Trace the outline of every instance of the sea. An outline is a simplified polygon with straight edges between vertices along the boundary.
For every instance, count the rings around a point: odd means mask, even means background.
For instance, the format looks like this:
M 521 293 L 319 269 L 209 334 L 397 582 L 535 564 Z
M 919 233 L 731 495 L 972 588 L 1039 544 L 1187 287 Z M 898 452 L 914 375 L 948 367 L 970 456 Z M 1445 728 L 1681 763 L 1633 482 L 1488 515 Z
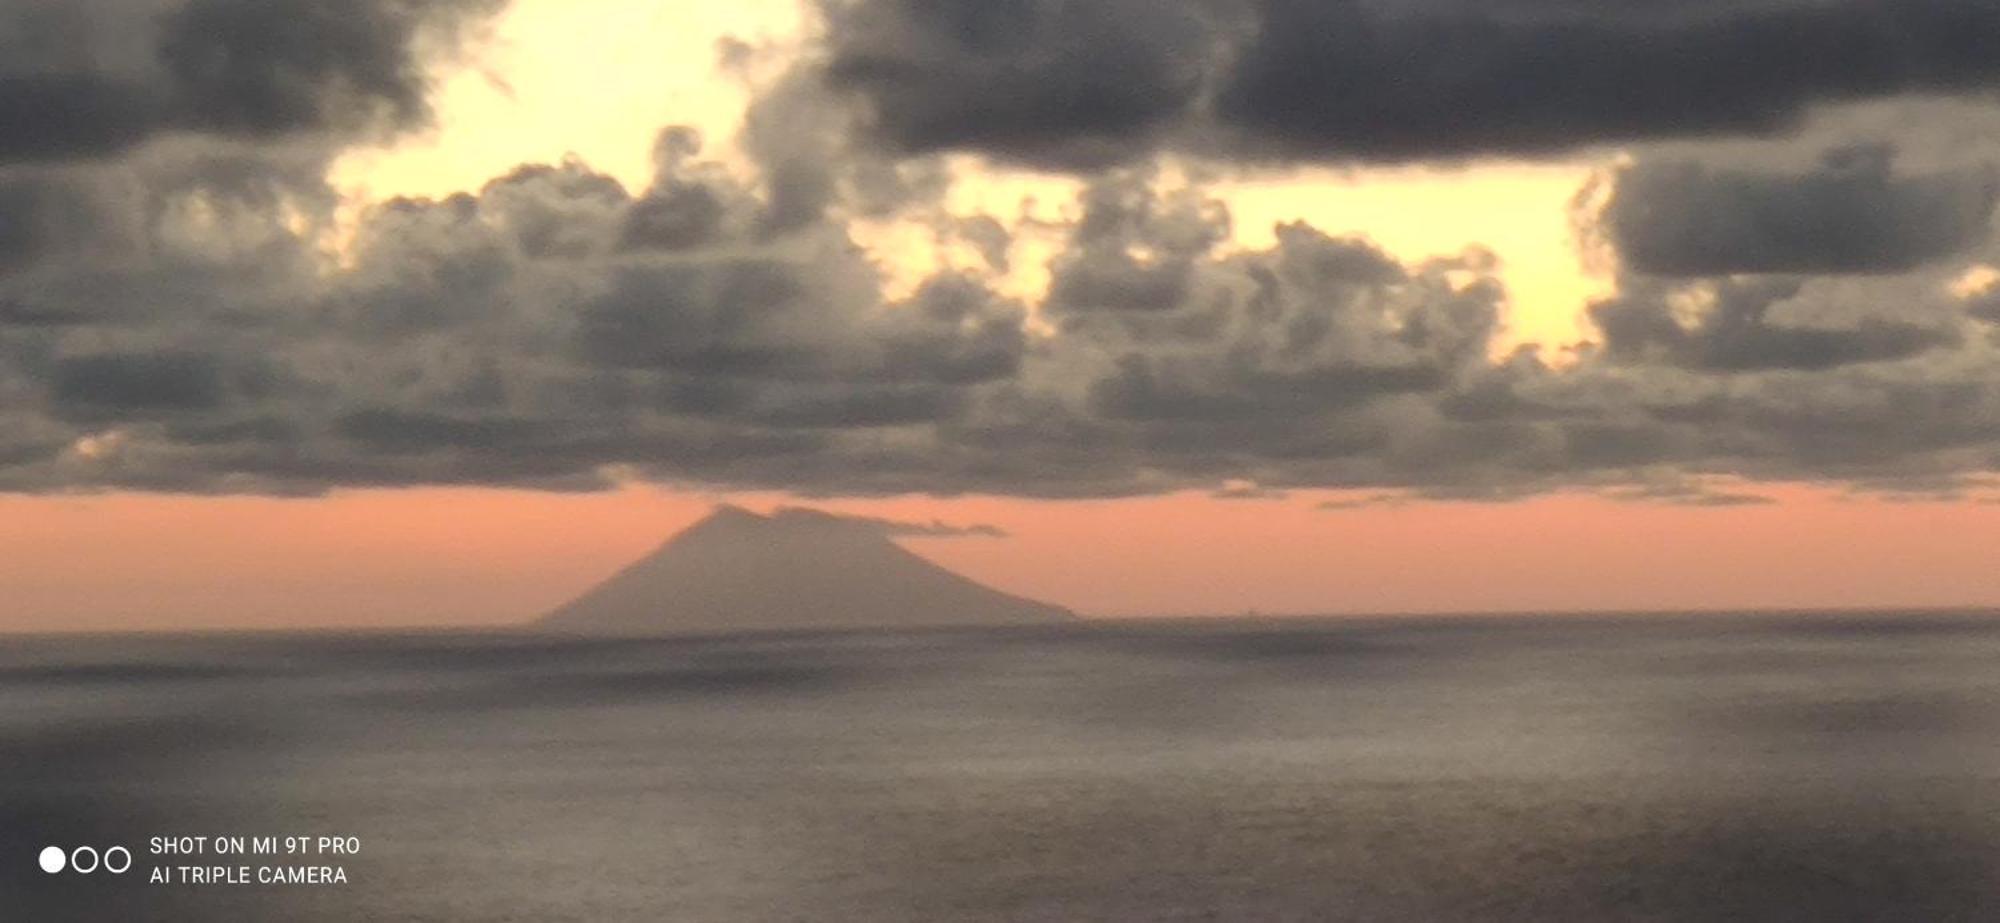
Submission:
M 1693 921 L 1988 920 L 2000 918 L 2000 615 L 1885 613 L 1096 622 L 1029 630 L 754 635 L 653 640 L 597 640 L 514 633 L 0 637 L 0 920 L 598 921 Z

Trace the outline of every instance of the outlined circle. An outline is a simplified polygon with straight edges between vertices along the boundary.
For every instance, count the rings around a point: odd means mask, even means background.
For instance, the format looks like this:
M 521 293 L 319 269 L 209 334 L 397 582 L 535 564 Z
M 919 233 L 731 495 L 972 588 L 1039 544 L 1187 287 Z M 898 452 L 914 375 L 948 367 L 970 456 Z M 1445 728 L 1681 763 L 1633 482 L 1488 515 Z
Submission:
M 47 846 L 39 854 L 38 860 L 41 868 L 45 873 L 54 874 L 62 872 L 68 864 L 67 854 L 62 848 L 55 846 Z
M 122 846 L 114 846 L 105 850 L 102 857 L 102 866 L 108 874 L 122 874 L 130 870 L 133 861 L 130 851 Z M 115 868 L 112 865 L 112 857 L 114 853 L 122 853 L 125 860 L 123 866 Z
M 101 856 L 95 848 L 87 846 L 80 846 L 71 851 L 70 864 L 72 869 L 79 874 L 90 874 L 96 871 L 101 865 Z M 79 857 L 87 851 L 90 855 L 90 867 L 86 869 Z

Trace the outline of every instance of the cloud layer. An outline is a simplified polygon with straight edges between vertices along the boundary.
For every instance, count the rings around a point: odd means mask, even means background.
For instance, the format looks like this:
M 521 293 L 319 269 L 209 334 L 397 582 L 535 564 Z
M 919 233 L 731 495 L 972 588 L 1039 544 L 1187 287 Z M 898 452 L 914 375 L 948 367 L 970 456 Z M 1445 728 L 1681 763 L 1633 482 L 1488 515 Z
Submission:
M 2000 40 L 2000 10 L 1980 0 L 1780 2 L 1776 0 L 1667 0 L 1653 3 L 1562 0 L 1200 0 L 1065 2 L 1061 0 L 821 0 L 833 25 L 829 74 L 835 85 L 854 91 L 877 138 L 902 151 L 971 150 L 1055 165 L 1131 158 L 1151 146 L 1225 150 L 1249 157 L 1402 161 L 1487 154 L 1550 154 L 1590 145 L 1672 137 L 1774 132 L 1795 124 L 1815 105 L 1909 94 L 1987 92 L 2000 83 L 2000 62 L 1984 50 Z
M 2000 16 L 1983 3 L 1769 3 L 1375 2 L 827 2 L 825 45 L 760 87 L 732 163 L 688 128 L 663 130 L 651 187 L 631 191 L 579 161 L 523 166 L 472 194 L 374 204 L 343 228 L 325 169 L 343 147 L 426 119 L 423 56 L 477 25 L 492 3 L 158 1 L 149 17 L 111 16 L 109 6 L 0 2 L 0 94 L 0 490 L 313 491 L 343 486 L 463 483 L 589 490 L 631 477 L 828 494 L 985 492 L 1062 498 L 1218 488 L 1249 496 L 1328 487 L 1487 499 L 1579 486 L 1657 502 L 1730 503 L 1751 495 L 1704 489 L 1707 477 L 1826 480 L 1901 490 L 1951 489 L 2000 468 L 2000 295 L 1971 269 L 1996 260 L 1994 146 L 1932 144 L 1952 106 L 1982 113 L 1991 103 L 1913 98 L 1991 90 Z M 1480 248 L 1426 261 L 1399 260 L 1369 240 L 1290 222 L 1263 248 L 1237 245 L 1232 209 L 1200 176 L 1280 160 L 1414 160 L 1550 152 L 1657 137 L 1637 147 L 1583 223 L 1620 266 L 1619 293 L 1589 309 L 1601 341 L 1572 354 L 1494 354 L 1510 305 L 1495 256 Z M 950 210 L 948 150 L 1078 173 L 1083 189 L 1058 222 Z M 861 230 L 891 220 L 978 256 L 894 285 Z M 1818 107 L 1863 100 L 1920 123 L 1903 137 L 1816 137 L 1802 155 L 1793 126 Z M 1020 296 L 1006 274 L 1046 258 L 1047 294 Z M 1203 165 L 1182 182 L 1154 166 L 1159 150 Z M 1030 232 L 1055 242 L 1053 257 L 1019 243 Z

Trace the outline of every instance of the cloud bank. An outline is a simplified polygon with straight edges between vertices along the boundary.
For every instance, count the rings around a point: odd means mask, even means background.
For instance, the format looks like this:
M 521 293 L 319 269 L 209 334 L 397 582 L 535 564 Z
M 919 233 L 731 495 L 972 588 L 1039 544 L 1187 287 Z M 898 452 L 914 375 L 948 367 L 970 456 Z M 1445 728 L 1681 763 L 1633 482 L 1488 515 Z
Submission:
M 1655 138 L 1773 132 L 1798 123 L 1815 105 L 1912 94 L 1977 93 L 2000 85 L 2000 62 L 1984 50 L 2000 39 L 2000 10 L 1980 0 L 1920 0 L 1891 4 L 1862 0 L 1664 0 L 1660 2 L 1545 0 L 1104 0 L 1082 4 L 1053 0 L 821 0 L 833 25 L 828 75 L 859 98 L 875 137 L 900 151 L 972 150 L 1056 165 L 1130 158 L 1153 146 L 1217 149 L 1248 157 L 1402 161 L 1496 153 L 1541 154 Z
M 580 161 L 525 165 L 470 194 L 372 204 L 331 254 L 339 198 L 324 177 L 342 148 L 425 123 L 425 66 L 498 8 L 486 2 L 159 0 L 137 17 L 98 4 L 0 1 L 0 489 L 309 493 L 339 487 L 457 483 L 581 491 L 641 479 L 834 495 L 971 492 L 1050 497 L 1333 488 L 1487 500 L 1579 486 L 1657 502 L 1754 502 L 1754 495 L 1702 490 L 1703 479 L 1828 481 L 1892 490 L 1962 486 L 2000 469 L 2000 293 L 1976 268 L 2000 261 L 1993 234 L 1998 143 L 1954 141 L 1993 116 L 2000 15 L 1989 3 L 1582 3 L 1557 0 L 831 2 L 821 43 L 758 89 L 732 164 L 717 140 L 664 128 L 652 185 L 632 191 Z M 1279 226 L 1268 247 L 1236 245 L 1232 208 L 1201 176 L 1303 160 L 1338 163 L 1558 155 L 1610 143 L 1630 146 L 1601 206 L 1578 217 L 1619 266 L 1618 294 L 1589 308 L 1600 340 L 1573 353 L 1494 354 L 1511 298 L 1485 249 L 1414 262 L 1302 221 Z M 950 151 L 1077 175 L 1083 189 L 1059 222 L 949 210 Z M 858 229 L 885 220 L 912 222 L 979 257 L 895 287 Z M 1016 239 L 1028 229 L 1056 239 L 1046 294 L 1023 297 L 1003 277 L 1038 253 Z M 1897 115 L 1903 130 L 1884 139 L 1841 120 L 1853 112 Z M 1201 165 L 1182 183 L 1156 166 L 1166 153 Z

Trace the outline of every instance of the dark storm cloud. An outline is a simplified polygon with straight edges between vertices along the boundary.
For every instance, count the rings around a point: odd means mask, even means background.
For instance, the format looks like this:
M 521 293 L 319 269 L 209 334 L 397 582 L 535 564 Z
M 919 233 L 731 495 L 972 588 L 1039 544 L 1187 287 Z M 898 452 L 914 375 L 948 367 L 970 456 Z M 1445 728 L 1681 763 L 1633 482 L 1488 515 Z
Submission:
M 423 67 L 414 48 L 419 35 L 443 35 L 503 6 L 502 0 L 141 0 L 127 3 L 11 0 L 0 6 L 0 163 L 71 160 L 116 154 L 162 132 L 183 131 L 258 138 L 325 129 L 350 130 L 409 126 L 428 117 Z
M 1628 269 L 1659 275 L 1698 276 L 1750 273 L 1898 273 L 1967 251 L 1989 238 L 2000 178 L 1990 167 L 1900 178 L 1891 171 L 1892 150 L 1872 147 L 1831 152 L 1817 170 L 1795 176 L 1711 169 L 1694 163 L 1644 164 L 1622 171 L 1603 219 Z
M 0 76 L 0 162 L 58 160 L 104 154 L 129 148 L 169 124 L 168 103 L 149 88 L 89 75 L 53 75 L 17 74 Z
M 426 0 L 417 3 L 370 0 L 192 0 L 162 21 L 159 51 L 165 71 L 171 76 L 186 123 L 198 129 L 266 135 L 331 125 L 363 124 L 378 116 L 393 124 L 410 124 L 428 116 L 421 62 L 416 60 L 411 43 L 422 29 L 444 18 L 491 11 L 502 5 L 494 0 Z
M 1813 103 L 1913 92 L 1978 90 L 2000 83 L 2000 60 L 1981 50 L 2000 38 L 2000 9 L 1978 0 L 1919 0 L 1890 4 L 1856 0 L 1806 3 L 1756 2 L 1575 3 L 1565 0 L 1406 0 L 1402 2 L 1320 2 L 1316 0 L 1262 0 L 1257 33 L 1220 90 L 1220 118 L 1288 152 L 1388 160 L 1484 153 L 1546 153 L 1589 143 L 1687 135 L 1767 133 L 1790 125 Z
M 51 392 L 61 415 L 101 415 L 114 417 L 215 409 L 224 399 L 226 389 L 221 365 L 212 357 L 194 354 L 148 353 L 86 355 L 58 360 L 53 370 Z
M 1026 348 L 1022 307 L 997 297 L 976 281 L 949 273 L 929 279 L 905 304 L 881 305 L 857 286 L 873 283 L 864 266 L 846 257 L 806 265 L 789 259 L 720 257 L 708 260 L 625 267 L 602 294 L 581 307 L 576 344 L 584 360 L 605 367 L 695 377 L 719 382 L 811 384 L 798 393 L 798 400 L 825 408 L 840 406 L 837 390 L 878 386 L 851 394 L 856 399 L 874 395 L 916 407 L 929 401 L 887 386 L 935 386 L 947 389 L 1004 378 L 1016 371 Z
M 0 168 L 0 277 L 70 254 L 114 246 L 118 231 L 105 190 L 96 189 L 87 179 L 59 170 Z
M 969 150 L 1048 165 L 1079 166 L 1131 160 L 1156 145 L 1284 158 L 1397 161 L 1490 154 L 1550 154 L 1598 143 L 1689 136 L 1770 134 L 1793 126 L 1813 105 L 1914 93 L 1976 92 L 2000 85 L 2000 61 L 1986 50 L 2000 41 L 2000 9 L 1979 0 L 1744 2 L 1581 3 L 1562 0 L 1178 0 L 1162 3 L 954 0 L 827 0 L 831 28 L 826 80 L 852 93 L 873 136 L 898 152 Z
M 0 183 L 0 273 L 35 259 L 48 245 L 51 202 L 57 198 L 53 191 L 39 184 L 12 181 Z
M 1202 3 L 1183 0 L 1101 0 L 1084 4 L 1062 0 L 994 0 L 935 3 L 916 0 L 826 0 L 833 46 L 825 77 L 835 87 L 853 92 L 864 103 L 864 116 L 877 139 L 905 154 L 967 148 L 1038 162 L 1089 164 L 1124 159 L 1188 106 L 1199 91 L 1215 28 Z
M 1813 325 L 1774 322 L 1771 316 L 1782 304 L 1803 294 L 1805 283 L 1795 279 L 1718 282 L 1705 291 L 1714 302 L 1690 323 L 1681 319 L 1670 299 L 1673 290 L 1629 282 L 1627 295 L 1593 305 L 1589 314 L 1604 336 L 1604 348 L 1612 361 L 1657 362 L 1711 371 L 1740 371 L 1770 369 L 1816 370 L 1851 364 L 1909 358 L 1933 349 L 1956 345 L 1961 337 L 1956 329 L 1868 316 L 1844 325 Z
M 346 440 L 391 454 L 420 452 L 446 448 L 474 452 L 527 448 L 561 434 L 561 429 L 548 422 L 503 415 L 451 415 L 442 413 L 371 409 L 343 415 L 335 424 L 335 431 Z
M 825 370 L 811 367 L 821 361 L 811 327 L 798 323 L 815 305 L 791 263 L 769 259 L 730 259 L 695 263 L 632 267 L 618 274 L 604 294 L 582 307 L 579 345 L 586 359 L 613 367 L 672 370 L 731 377 L 793 374 L 817 377 Z

